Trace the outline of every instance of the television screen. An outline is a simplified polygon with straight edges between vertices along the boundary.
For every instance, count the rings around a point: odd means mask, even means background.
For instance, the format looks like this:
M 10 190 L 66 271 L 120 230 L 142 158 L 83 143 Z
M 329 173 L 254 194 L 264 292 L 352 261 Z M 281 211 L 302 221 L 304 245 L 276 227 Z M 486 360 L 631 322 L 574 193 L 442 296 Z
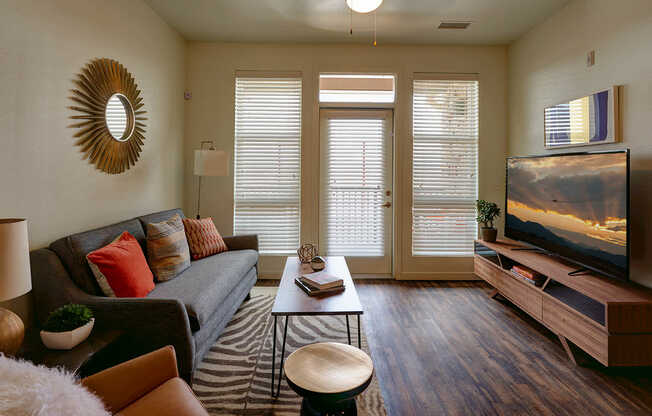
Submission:
M 629 212 L 629 151 L 571 154 L 533 157 L 507 158 L 506 216 L 505 221 L 505 237 L 522 241 L 570 260 L 582 266 L 616 278 L 628 279 L 629 259 L 628 217 Z

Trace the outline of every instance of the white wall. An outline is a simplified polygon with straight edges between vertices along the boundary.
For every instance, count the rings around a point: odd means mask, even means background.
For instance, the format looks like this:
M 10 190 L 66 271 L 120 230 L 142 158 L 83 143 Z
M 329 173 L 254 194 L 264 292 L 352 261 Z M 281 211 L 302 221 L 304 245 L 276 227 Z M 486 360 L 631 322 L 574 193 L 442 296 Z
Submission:
M 623 122 L 624 143 L 613 145 L 585 147 L 580 150 L 601 150 L 627 147 L 631 149 L 632 171 L 631 180 L 632 279 L 652 288 L 652 0 L 574 0 L 565 7 L 509 47 L 508 87 L 509 117 L 509 154 L 517 155 L 550 153 L 543 148 L 543 107 L 614 85 L 624 85 Z M 585 62 L 586 52 L 596 50 L 596 65 L 587 69 Z
M 28 219 L 31 249 L 46 246 L 58 237 L 154 211 L 181 206 L 183 198 L 183 91 L 185 79 L 185 41 L 141 0 L 59 0 L 55 1 L 1 0 L 0 8 L 0 135 L 2 142 L 0 153 L 0 217 L 24 217 Z M 87 62 L 96 57 L 117 59 L 130 71 L 141 89 L 148 117 L 146 139 L 140 159 L 132 169 L 121 175 L 106 175 L 84 160 L 73 138 L 76 129 L 67 127 L 74 112 L 66 108 L 73 103 L 69 99 L 75 76 Z
M 28 220 L 31 250 L 45 246 L 59 237 L 151 212 L 181 206 L 183 199 L 183 90 L 185 79 L 185 41 L 140 0 L 40 0 L 0 0 L 0 217 L 22 217 Z M 142 92 L 148 117 L 146 139 L 139 162 L 129 172 L 119 175 L 104 174 L 85 161 L 75 145 L 69 117 L 73 112 L 67 108 L 72 102 L 68 99 L 75 76 L 88 61 L 97 57 L 117 59 L 132 73 Z M 30 319 L 29 294 L 7 305 L 23 316 L 28 324 Z
M 319 131 L 317 97 L 319 72 L 383 72 L 397 74 L 397 105 L 395 111 L 395 142 L 394 155 L 396 162 L 394 187 L 395 203 L 395 275 L 400 278 L 473 278 L 471 259 L 452 259 L 448 262 L 410 258 L 410 244 L 409 239 L 411 189 L 410 185 L 411 165 L 411 76 L 416 72 L 478 73 L 480 78 L 480 130 L 479 189 L 480 197 L 500 202 L 504 200 L 504 157 L 506 153 L 506 47 L 386 46 L 356 45 L 298 45 L 203 43 L 189 42 L 188 47 L 187 87 L 192 93 L 192 100 L 187 101 L 185 130 L 186 148 L 186 184 L 188 188 L 184 208 L 188 214 L 196 212 L 197 178 L 192 175 L 192 153 L 204 139 L 216 140 L 216 148 L 233 152 L 234 120 L 234 75 L 236 70 L 281 71 L 301 71 L 303 75 L 302 176 L 302 242 L 318 242 Z M 232 232 L 233 186 L 233 165 L 230 177 L 204 178 L 202 184 L 202 215 L 212 216 L 219 230 L 228 235 Z M 283 259 L 273 260 L 266 258 L 261 260 L 262 276 L 279 276 Z

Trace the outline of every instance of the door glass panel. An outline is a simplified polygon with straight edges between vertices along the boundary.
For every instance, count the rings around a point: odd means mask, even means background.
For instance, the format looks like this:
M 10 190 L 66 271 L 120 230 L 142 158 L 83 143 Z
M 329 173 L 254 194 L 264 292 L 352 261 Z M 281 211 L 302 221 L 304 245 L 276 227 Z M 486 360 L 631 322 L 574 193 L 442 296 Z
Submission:
M 384 227 L 386 210 L 383 206 L 385 199 L 386 154 L 384 133 L 386 129 L 386 119 L 362 118 L 330 118 L 327 122 L 327 143 L 322 160 L 326 167 L 325 176 L 323 180 L 324 197 L 323 222 L 327 232 L 326 249 L 329 255 L 366 256 L 383 256 L 385 252 L 385 237 Z

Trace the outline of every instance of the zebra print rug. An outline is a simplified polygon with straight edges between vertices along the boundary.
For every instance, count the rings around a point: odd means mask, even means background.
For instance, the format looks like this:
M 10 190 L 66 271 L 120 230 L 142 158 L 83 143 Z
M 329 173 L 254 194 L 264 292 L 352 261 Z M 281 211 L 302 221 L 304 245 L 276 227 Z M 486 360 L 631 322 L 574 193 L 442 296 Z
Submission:
M 283 378 L 279 399 L 273 400 L 270 394 L 273 319 L 270 314 L 277 288 L 255 287 L 252 291 L 251 299 L 242 305 L 214 345 L 206 355 L 194 374 L 193 389 L 211 415 L 299 415 L 301 398 L 292 390 Z M 347 343 L 346 323 L 343 316 L 290 317 L 287 337 L 286 356 L 301 346 L 320 341 L 333 341 Z M 385 416 L 386 412 L 378 383 L 375 376 L 370 385 L 357 399 L 358 415 Z M 279 319 L 277 331 L 277 376 L 284 319 Z M 352 339 L 355 346 L 357 335 L 357 319 L 350 319 Z M 366 337 L 362 330 L 362 349 L 369 353 Z

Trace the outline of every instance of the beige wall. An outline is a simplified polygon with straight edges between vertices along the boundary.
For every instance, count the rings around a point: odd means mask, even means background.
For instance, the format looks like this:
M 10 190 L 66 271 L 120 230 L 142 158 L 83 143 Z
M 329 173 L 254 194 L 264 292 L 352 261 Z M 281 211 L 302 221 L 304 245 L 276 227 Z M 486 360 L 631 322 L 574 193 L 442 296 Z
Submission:
M 624 143 L 615 145 L 585 147 L 581 150 L 601 150 L 627 147 L 631 149 L 632 165 L 631 181 L 632 279 L 652 288 L 652 131 L 650 127 L 652 118 L 652 2 L 648 0 L 575 0 L 509 47 L 509 81 L 508 85 L 509 117 L 509 154 L 518 155 L 550 153 L 543 150 L 543 107 L 614 85 L 624 85 L 623 122 Z M 585 62 L 586 52 L 596 50 L 596 65 L 587 69 Z
M 197 180 L 192 174 L 192 152 L 203 139 L 216 140 L 217 148 L 233 152 L 234 114 L 234 74 L 236 70 L 301 71 L 303 75 L 302 241 L 317 242 L 319 150 L 318 132 L 317 81 L 319 72 L 379 72 L 394 73 L 398 76 L 397 105 L 395 112 L 395 215 L 400 219 L 395 226 L 396 238 L 395 275 L 400 278 L 472 278 L 472 264 L 468 259 L 433 262 L 431 258 L 424 261 L 409 258 L 410 247 L 409 236 L 410 219 L 411 129 L 411 76 L 416 72 L 480 73 L 480 148 L 479 185 L 480 197 L 500 202 L 504 200 L 504 157 L 506 153 L 506 47 L 387 46 L 309 45 L 272 45 L 209 43 L 189 43 L 187 59 L 187 87 L 193 94 L 192 100 L 186 102 L 185 138 L 186 142 L 186 184 L 189 188 L 184 207 L 187 213 L 195 213 Z M 211 215 L 222 233 L 230 234 L 232 230 L 233 178 L 231 165 L 231 176 L 224 178 L 205 178 L 202 183 L 202 215 Z M 261 261 L 261 271 L 264 276 L 278 275 L 283 260 L 266 258 Z
M 30 244 L 32 249 L 46 245 L 58 237 L 149 212 L 174 207 L 183 203 L 183 92 L 185 77 L 185 41 L 142 2 L 129 0 L 113 1 L 62 0 L 48 1 L 4 0 L 0 7 L 0 92 L 0 127 L 2 142 L 0 157 L 0 217 L 26 217 L 29 222 Z M 132 73 L 142 92 L 148 117 L 146 139 L 139 163 L 122 175 L 106 175 L 81 159 L 82 155 L 74 144 L 69 117 L 73 112 L 67 108 L 73 78 L 88 61 L 96 57 L 106 57 L 118 60 Z
M 3 0 L 0 4 L 0 217 L 24 217 L 28 219 L 31 249 L 39 248 L 62 236 L 157 210 L 181 206 L 183 198 L 183 91 L 185 79 L 185 41 L 141 1 L 125 0 L 59 0 L 55 1 Z M 117 59 L 132 73 L 141 88 L 148 117 L 146 140 L 140 160 L 128 173 L 112 176 L 102 173 L 82 159 L 73 139 L 73 129 L 67 127 L 70 123 L 69 97 L 73 78 L 88 61 L 96 56 Z

